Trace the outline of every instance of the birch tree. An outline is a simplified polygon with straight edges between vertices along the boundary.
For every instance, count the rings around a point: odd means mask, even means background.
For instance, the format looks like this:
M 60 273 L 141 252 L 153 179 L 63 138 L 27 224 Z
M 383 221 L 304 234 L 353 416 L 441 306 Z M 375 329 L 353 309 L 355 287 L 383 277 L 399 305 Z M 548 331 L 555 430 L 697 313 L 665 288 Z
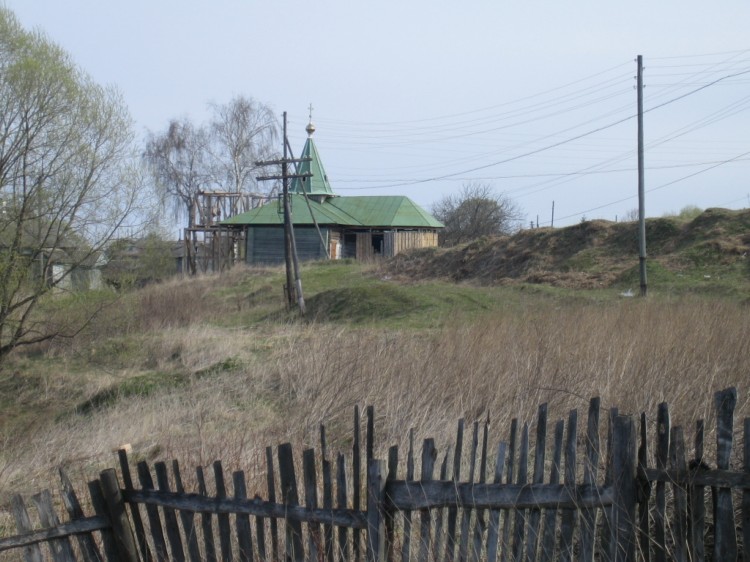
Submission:
M 17 347 L 40 342 L 75 330 L 75 326 L 52 326 L 38 314 L 38 306 L 79 269 L 95 261 L 112 237 L 125 227 L 135 232 L 144 220 L 144 195 L 133 149 L 130 117 L 117 91 L 97 85 L 75 65 L 68 55 L 41 32 L 24 30 L 10 10 L 0 6 L 0 360 Z M 65 262 L 64 270 L 51 274 L 54 261 Z
M 215 183 L 225 186 L 226 190 L 237 193 L 258 192 L 258 186 L 255 178 L 258 168 L 256 162 L 272 158 L 278 151 L 276 144 L 279 135 L 278 121 L 269 107 L 250 98 L 239 95 L 226 104 L 213 106 L 213 115 L 209 127 L 214 175 Z

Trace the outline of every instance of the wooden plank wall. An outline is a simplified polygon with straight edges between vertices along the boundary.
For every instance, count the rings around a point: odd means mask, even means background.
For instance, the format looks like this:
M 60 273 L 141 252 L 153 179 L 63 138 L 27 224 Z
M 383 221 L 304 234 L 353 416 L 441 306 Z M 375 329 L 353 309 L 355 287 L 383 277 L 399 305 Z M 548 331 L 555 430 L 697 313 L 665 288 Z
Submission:
M 411 231 L 400 230 L 385 232 L 385 238 L 384 251 L 385 257 L 392 257 L 406 250 L 429 247 L 434 247 L 438 245 L 438 235 L 436 231 L 429 231 L 419 230 Z
M 356 259 L 362 261 L 370 261 L 374 259 L 375 255 L 372 243 L 372 234 L 369 232 L 356 232 Z
M 393 230 L 391 231 L 378 231 L 373 233 L 383 235 L 383 253 L 382 257 L 392 257 L 404 251 L 411 249 L 429 247 L 434 247 L 438 245 L 438 235 L 436 231 L 420 230 Z M 356 255 L 358 260 L 367 261 L 371 260 L 379 256 L 374 252 L 372 245 L 372 232 L 357 232 L 357 244 Z

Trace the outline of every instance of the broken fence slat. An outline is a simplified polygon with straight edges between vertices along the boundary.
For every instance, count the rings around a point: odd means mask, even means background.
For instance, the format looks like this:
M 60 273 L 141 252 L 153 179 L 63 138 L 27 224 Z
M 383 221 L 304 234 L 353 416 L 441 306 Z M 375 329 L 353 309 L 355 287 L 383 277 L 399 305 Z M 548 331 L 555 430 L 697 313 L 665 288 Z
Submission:
M 403 510 L 403 533 L 401 557 L 402 562 L 409 562 L 410 558 L 412 523 L 412 513 L 410 509 Z M 414 431 L 412 427 L 409 432 L 409 449 L 407 455 L 407 466 L 406 477 L 407 481 L 414 481 Z
M 434 560 L 439 561 L 445 555 L 446 541 L 445 533 L 443 529 L 447 513 L 446 508 L 438 508 L 436 511 L 436 518 L 434 534 L 435 538 L 433 547 L 435 555 Z M 440 470 L 439 480 L 444 481 L 448 481 L 448 471 L 449 461 L 452 456 L 452 451 L 450 446 L 448 446 L 444 455 Z
M 203 536 L 204 550 L 205 557 L 207 562 L 216 562 L 216 551 L 213 530 L 212 515 L 213 511 L 201 512 L 201 528 Z M 199 466 L 196 469 L 196 477 L 198 484 L 199 496 L 206 501 L 209 501 L 207 497 L 208 495 L 203 468 Z M 196 508 L 191 511 L 198 511 Z
M 612 507 L 607 507 L 603 509 L 603 515 L 601 535 L 601 553 L 602 559 L 606 562 L 610 561 L 614 559 L 614 552 L 617 546 L 612 540 L 613 530 L 612 526 L 614 514 Z M 610 408 L 608 413 L 609 415 L 607 434 L 607 453 L 604 480 L 605 485 L 611 485 L 613 481 L 613 437 L 614 425 L 618 412 L 618 408 Z
M 42 526 L 48 528 L 54 528 L 58 526 L 60 522 L 58 517 L 54 510 L 51 493 L 47 489 L 32 496 L 31 498 L 37 509 Z M 67 536 L 48 541 L 48 545 L 52 553 L 53 559 L 57 562 L 74 562 L 75 558 L 69 538 Z
M 219 530 L 220 550 L 223 562 L 233 562 L 233 555 L 231 543 L 231 531 L 229 513 L 219 513 L 217 517 Z M 217 500 L 227 499 L 227 494 L 224 473 L 221 461 L 217 460 L 212 465 L 214 474 L 216 497 Z
M 321 425 L 321 462 L 323 485 L 323 506 L 324 510 L 333 510 L 333 488 L 332 465 L 331 461 L 327 458 L 324 426 Z M 326 522 L 323 527 L 324 539 L 324 557 L 327 562 L 334 562 L 333 527 L 332 523 Z
M 71 482 L 68 476 L 61 466 L 58 471 L 62 488 L 61 493 L 64 506 L 71 521 L 82 520 L 85 516 Z M 76 539 L 81 553 L 85 562 L 101 562 L 102 558 L 98 548 L 92 536 L 88 534 L 81 533 L 76 535 Z
M 466 562 L 469 550 L 469 534 L 472 509 L 466 507 L 462 510 L 460 524 L 460 538 L 458 552 L 458 558 L 459 562 Z M 472 441 L 470 449 L 469 468 L 469 482 L 474 482 L 475 478 L 476 460 L 478 445 L 478 435 L 479 425 L 477 421 L 473 422 Z
M 146 509 L 148 521 L 155 552 L 157 562 L 164 562 L 168 561 L 169 557 L 167 550 L 166 541 L 163 532 L 159 511 L 156 505 L 147 504 Z M 153 491 L 154 487 L 153 480 L 148 465 L 144 460 L 137 464 L 138 477 L 143 490 Z
M 545 510 L 544 525 L 544 529 L 541 544 L 540 558 L 541 562 L 552 562 L 554 559 L 557 510 L 551 509 Z M 550 474 L 550 484 L 553 485 L 559 484 L 561 467 L 562 454 L 564 430 L 564 420 L 559 420 L 555 425 L 553 441 L 553 459 Z
M 273 450 L 272 447 L 266 447 L 266 469 L 267 479 L 268 501 L 272 503 L 276 503 L 276 492 L 274 474 Z M 269 522 L 271 541 L 271 549 L 272 561 L 280 560 L 279 549 L 278 524 L 276 518 L 271 518 Z M 261 524 L 256 522 L 256 526 Z M 262 555 L 265 557 L 265 553 Z
M 583 482 L 585 486 L 595 486 L 598 478 L 598 469 L 600 454 L 599 424 L 600 420 L 600 397 L 595 397 L 590 400 L 587 417 L 587 424 L 585 446 L 586 455 L 584 469 Z M 595 532 L 597 521 L 597 508 L 593 507 L 583 508 L 580 517 L 580 562 L 593 562 L 595 546 Z
M 317 476 L 315 466 L 315 450 L 310 448 L 303 451 L 303 480 L 305 492 L 305 506 L 309 509 L 318 509 L 317 486 Z M 308 557 L 313 560 L 318 560 L 320 556 L 319 551 L 321 546 L 323 545 L 320 524 L 313 522 L 308 522 Z
M 340 453 L 337 456 L 337 491 L 337 508 L 340 510 L 346 509 L 348 505 L 347 492 L 347 481 L 345 459 L 344 455 Z M 338 545 L 337 552 L 339 561 L 347 561 L 350 559 L 348 549 L 348 545 L 349 541 L 347 540 L 348 528 L 343 525 L 339 525 L 337 531 L 337 537 Z
M 471 558 L 472 562 L 480 562 L 482 551 L 483 540 L 487 525 L 484 510 L 480 508 L 475 511 L 473 538 L 473 543 L 471 553 Z M 486 483 L 487 461 L 488 433 L 489 429 L 489 419 L 488 417 L 483 425 L 479 474 L 477 479 L 479 483 Z
M 672 538 L 674 545 L 673 559 L 677 562 L 687 562 L 688 558 L 687 545 L 687 497 L 684 484 L 675 481 L 673 485 L 673 519 L 671 524 Z M 681 427 L 675 427 L 671 429 L 670 444 L 670 466 L 679 471 L 686 470 L 684 438 Z
M 387 560 L 395 560 L 394 553 L 396 519 L 396 512 L 388 495 L 386 495 L 386 502 L 385 537 L 387 550 L 386 555 Z M 388 464 L 387 485 L 392 481 L 396 480 L 398 473 L 398 467 L 399 459 L 398 446 L 394 445 L 389 448 L 388 453 Z
M 514 534 L 512 548 L 513 560 L 521 560 L 525 536 L 526 526 L 526 509 L 532 505 L 520 506 L 516 505 L 515 510 L 514 525 Z M 525 423 L 521 433 L 521 441 L 518 468 L 518 473 L 516 481 L 518 486 L 524 488 L 528 480 L 529 433 L 528 423 Z M 533 505 L 537 505 L 535 501 Z
M 570 410 L 568 418 L 567 437 L 565 442 L 564 455 L 565 466 L 563 479 L 565 488 L 569 489 L 575 489 L 576 483 L 576 465 L 577 451 L 576 447 L 577 439 L 577 410 Z M 562 510 L 561 519 L 560 544 L 560 559 L 569 561 L 573 560 L 573 537 L 575 529 L 576 519 L 577 512 L 575 508 L 567 508 Z
M 164 507 L 162 509 L 167 537 L 171 553 L 171 559 L 175 562 L 185 562 L 185 556 L 180 534 L 176 513 L 174 509 Z M 170 492 L 170 487 L 166 464 L 163 462 L 157 462 L 154 466 L 157 478 L 157 483 L 159 491 Z
M 253 562 L 253 549 L 250 516 L 247 514 L 237 514 L 235 520 L 239 562 Z M 243 500 L 247 499 L 245 475 L 244 471 L 235 471 L 232 475 L 234 493 L 234 497 L 238 500 Z
M 538 409 L 535 450 L 534 455 L 534 470 L 531 481 L 535 484 L 542 484 L 544 481 L 544 467 L 546 455 L 547 413 L 548 406 L 544 402 Z M 529 514 L 528 535 L 526 539 L 526 559 L 530 562 L 535 562 L 540 538 L 541 524 L 541 508 L 535 507 L 530 509 Z
M 638 514 L 638 544 L 639 552 L 642 557 L 644 562 L 650 562 L 651 558 L 650 554 L 649 519 L 649 500 L 651 493 L 651 485 L 646 476 L 649 456 L 648 451 L 648 427 L 646 414 L 642 413 L 640 417 L 639 432 L 639 439 L 637 476 L 639 497 Z
M 189 510 L 179 510 L 180 518 L 183 530 L 187 543 L 190 562 L 201 562 L 201 558 L 196 529 L 195 524 L 195 513 Z M 176 491 L 180 494 L 184 494 L 185 490 L 183 484 L 179 464 L 177 460 L 173 460 L 172 465 Z
M 504 522 L 501 543 L 501 561 L 506 562 L 510 559 L 511 553 L 511 529 L 513 522 L 513 517 L 514 511 L 506 508 L 504 512 Z M 514 464 L 515 454 L 518 436 L 518 421 L 515 417 L 511 422 L 506 481 L 507 484 L 512 484 L 514 477 Z
M 431 535 L 432 517 L 429 509 L 420 510 L 420 523 L 419 562 L 427 562 L 434 559 L 434 555 L 431 551 Z M 433 479 L 435 461 L 437 457 L 437 453 L 433 439 L 425 439 L 423 444 L 421 470 L 421 482 L 427 482 Z
M 705 543 L 704 536 L 705 514 L 705 487 L 699 484 L 695 484 L 690 487 L 689 500 L 689 549 L 691 560 L 695 562 L 705 562 Z M 703 460 L 705 427 L 704 420 L 697 420 L 696 425 L 696 431 L 694 443 L 695 447 L 694 459 L 691 468 L 694 472 L 699 472 L 705 464 Z M 747 461 L 744 467 L 748 467 Z
M 501 511 L 498 509 L 492 509 L 490 514 L 487 537 L 487 545 L 486 549 L 488 562 L 495 562 L 497 561 L 500 520 Z M 500 442 L 498 446 L 493 483 L 498 484 L 502 482 L 503 473 L 506 459 L 507 446 L 505 442 Z
M 286 443 L 279 446 L 277 451 L 279 467 L 281 500 L 284 505 L 289 510 L 299 507 L 299 502 L 292 447 L 290 443 Z M 302 539 L 302 528 L 300 520 L 287 517 L 285 521 L 285 559 L 301 562 L 306 558 Z
M 735 560 L 737 556 L 737 545 L 732 497 L 732 491 L 728 488 L 718 488 L 715 492 L 715 533 L 714 560 Z M 717 468 L 725 470 L 729 470 L 733 444 L 733 416 L 737 401 L 737 393 L 734 387 L 715 393 L 715 404 L 717 424 L 716 434 L 717 438 Z
M 354 438 L 352 448 L 352 495 L 353 509 L 360 512 L 361 506 L 361 488 L 362 484 L 361 475 L 362 470 L 361 465 L 361 423 L 359 406 L 355 404 L 354 415 Z M 360 529 L 353 529 L 352 536 L 353 558 L 354 562 L 360 562 L 361 554 L 361 533 Z
M 11 498 L 11 508 L 19 533 L 24 534 L 32 533 L 33 529 L 29 515 L 21 495 L 17 494 Z M 26 562 L 42 562 L 42 554 L 39 545 L 34 542 L 24 547 L 23 555 Z
M 136 541 L 140 551 L 141 557 L 144 562 L 153 562 L 154 557 L 147 540 L 142 517 L 138 505 L 134 504 L 129 504 L 129 509 L 133 523 Z M 124 488 L 129 491 L 134 489 L 127 452 L 122 448 L 117 451 Z
M 666 482 L 657 481 L 655 489 L 654 534 L 654 558 L 656 562 L 666 562 L 667 558 L 666 531 L 665 527 L 666 517 Z M 669 455 L 669 444 L 671 429 L 671 425 L 668 404 L 664 402 L 659 404 L 657 412 L 656 443 L 656 468 L 664 471 L 667 467 Z
M 458 508 L 454 506 L 448 506 L 447 529 L 445 557 L 445 562 L 453 562 L 455 558 L 456 544 L 456 528 L 458 512 Z M 464 419 L 462 418 L 458 420 L 452 471 L 452 480 L 456 483 L 460 480 L 461 460 L 463 447 Z

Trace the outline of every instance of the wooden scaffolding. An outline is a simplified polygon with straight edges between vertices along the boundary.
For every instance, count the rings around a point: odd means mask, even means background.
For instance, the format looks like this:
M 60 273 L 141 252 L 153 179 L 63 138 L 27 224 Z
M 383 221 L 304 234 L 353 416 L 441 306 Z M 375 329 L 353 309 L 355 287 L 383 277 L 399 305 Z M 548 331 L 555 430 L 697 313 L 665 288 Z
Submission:
M 222 224 L 223 220 L 257 207 L 268 201 L 269 196 L 257 193 L 250 193 L 203 191 L 196 194 L 191 208 L 188 227 L 184 231 L 186 272 L 192 274 L 226 270 L 236 263 L 244 261 L 245 246 L 243 230 L 230 227 Z

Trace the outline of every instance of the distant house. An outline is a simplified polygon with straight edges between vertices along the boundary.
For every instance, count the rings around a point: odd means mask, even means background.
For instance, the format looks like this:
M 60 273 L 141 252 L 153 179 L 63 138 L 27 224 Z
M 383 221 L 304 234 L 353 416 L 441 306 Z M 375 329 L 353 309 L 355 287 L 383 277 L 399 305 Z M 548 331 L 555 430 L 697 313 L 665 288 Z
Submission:
M 308 136 L 300 157 L 311 159 L 299 166 L 298 174 L 313 173 L 309 178 L 294 178 L 290 186 L 290 195 L 293 225 L 298 256 L 300 260 L 355 258 L 359 260 L 368 260 L 378 257 L 391 257 L 407 249 L 438 246 L 438 232 L 444 225 L 406 196 L 338 196 L 332 189 L 312 137 L 315 128 L 310 123 L 307 128 Z M 284 262 L 283 206 L 280 199 L 222 221 L 222 225 L 244 231 L 244 260 L 251 264 L 275 264 Z
M 162 280 L 178 273 L 182 273 L 185 245 L 183 241 L 167 241 L 153 235 L 148 235 L 141 238 L 121 238 L 110 242 L 106 254 L 106 264 L 103 269 L 104 280 L 108 285 L 118 288 L 128 286 L 143 286 L 149 283 Z
M 101 289 L 103 285 L 102 280 L 102 269 L 106 262 L 104 255 L 100 252 L 92 252 L 75 248 L 43 249 L 38 259 L 47 282 L 49 286 L 53 286 L 56 290 L 67 291 L 84 291 Z

